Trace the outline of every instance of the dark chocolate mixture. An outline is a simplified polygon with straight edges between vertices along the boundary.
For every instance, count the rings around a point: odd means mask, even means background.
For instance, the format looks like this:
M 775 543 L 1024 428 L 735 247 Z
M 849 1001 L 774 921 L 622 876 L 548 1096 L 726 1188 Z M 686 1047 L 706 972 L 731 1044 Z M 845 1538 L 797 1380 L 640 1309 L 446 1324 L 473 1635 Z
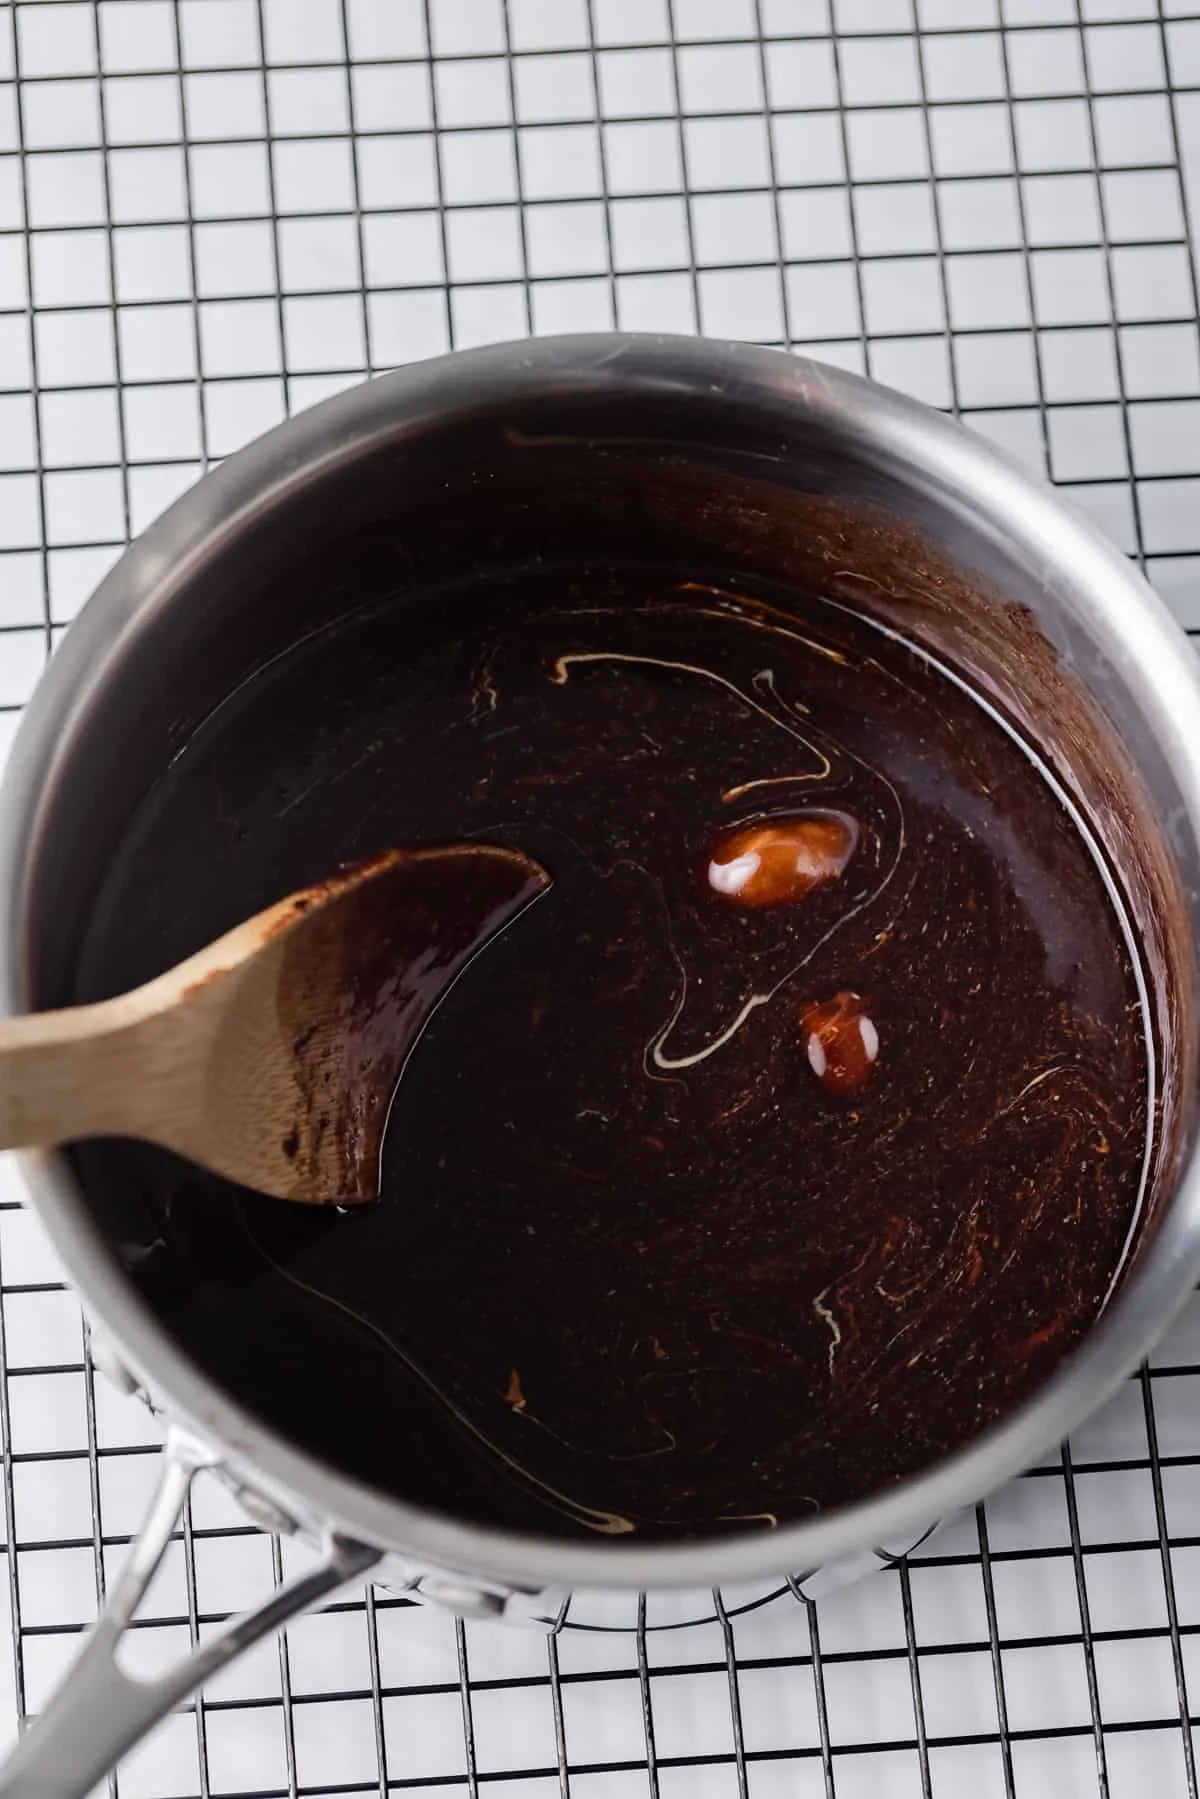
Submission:
M 643 572 L 539 573 L 346 622 L 259 674 L 202 728 L 144 805 L 98 904 L 78 994 L 90 999 L 145 978 L 331 865 L 397 846 L 470 839 L 514 846 L 543 863 L 554 883 L 469 965 L 432 1016 L 405 1070 L 388 1124 L 380 1202 L 339 1216 L 254 1198 L 143 1145 L 90 1144 L 78 1152 L 95 1201 L 145 1295 L 199 1362 L 300 1444 L 380 1488 L 470 1517 L 545 1532 L 679 1536 L 790 1520 L 880 1488 L 960 1444 L 1039 1383 L 1094 1319 L 1119 1269 L 1135 1223 L 1146 1137 L 1148 1069 L 1138 986 L 1116 910 L 1079 828 L 1021 746 L 948 675 L 866 620 L 817 599 L 744 596 Z

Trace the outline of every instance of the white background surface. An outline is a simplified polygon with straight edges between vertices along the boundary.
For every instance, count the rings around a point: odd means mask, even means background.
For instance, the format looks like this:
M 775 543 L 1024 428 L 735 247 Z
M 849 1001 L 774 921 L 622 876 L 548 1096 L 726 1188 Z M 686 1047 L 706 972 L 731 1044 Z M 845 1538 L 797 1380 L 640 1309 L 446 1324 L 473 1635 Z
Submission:
M 378 369 L 466 344 L 576 328 L 698 329 L 802 348 L 951 408 L 1061 486 L 1146 568 L 1187 625 L 1200 630 L 1200 352 L 1189 222 L 1200 207 L 1200 6 L 1164 0 L 993 0 L 507 0 L 0 0 L 0 750 L 55 641 L 123 544 L 211 463 L 286 415 Z M 701 1597 L 693 1629 L 544 1638 L 472 1627 L 361 1593 L 300 1624 L 213 1683 L 201 1708 L 173 1717 L 121 1770 L 121 1798 L 350 1791 L 591 1799 L 1080 1799 L 1196 1795 L 1192 1716 L 1200 1716 L 1200 1308 L 1194 1308 L 1143 1374 L 1058 1458 L 931 1542 L 912 1564 L 807 1608 L 790 1596 L 723 1625 Z M 0 1161 L 7 1548 L 0 1574 L 1 1729 L 42 1703 L 121 1557 L 153 1479 L 155 1423 L 89 1372 L 76 1305 Z M 203 1491 L 154 1591 L 136 1650 L 153 1666 L 271 1587 L 293 1552 L 250 1530 L 216 1489 Z

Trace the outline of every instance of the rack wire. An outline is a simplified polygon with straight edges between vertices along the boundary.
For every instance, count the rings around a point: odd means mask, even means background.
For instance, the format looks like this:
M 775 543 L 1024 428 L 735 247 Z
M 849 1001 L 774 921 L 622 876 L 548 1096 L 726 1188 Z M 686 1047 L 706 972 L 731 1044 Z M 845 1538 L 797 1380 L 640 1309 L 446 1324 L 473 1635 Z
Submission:
M 380 369 L 456 346 L 568 329 L 699 329 L 808 351 L 950 408 L 1063 489 L 1142 565 L 1189 629 L 1200 635 L 1200 352 L 1193 242 L 1200 192 L 1200 6 L 1170 1 L 888 0 L 0 0 L 0 754 L 56 640 L 126 541 L 209 466 L 282 417 Z M 460 1624 L 374 1588 L 330 1606 L 231 1669 L 128 1759 L 110 1789 L 122 1799 L 215 1794 L 466 1793 L 501 1783 L 535 1799 L 959 1799 L 1196 1799 L 1200 1677 L 1200 1307 L 1194 1305 L 1160 1351 L 1068 1448 L 862 1585 L 812 1601 L 797 1583 L 748 1595 L 649 1596 L 612 1624 L 545 1636 Z M 41 1706 L 120 1561 L 154 1480 L 157 1421 L 93 1374 L 79 1311 L 8 1164 L 0 1160 L 0 1418 L 10 1659 L 0 1676 L 0 1731 Z M 131 1641 L 138 1666 L 157 1668 L 292 1571 L 304 1551 L 253 1530 L 216 1483 L 199 1489 Z

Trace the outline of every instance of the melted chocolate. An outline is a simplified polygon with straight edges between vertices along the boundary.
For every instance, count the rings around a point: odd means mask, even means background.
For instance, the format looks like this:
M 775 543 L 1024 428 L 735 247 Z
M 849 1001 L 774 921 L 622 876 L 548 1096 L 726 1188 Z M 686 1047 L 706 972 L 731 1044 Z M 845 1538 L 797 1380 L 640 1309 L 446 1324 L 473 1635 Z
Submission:
M 407 1064 L 388 1123 L 380 1203 L 337 1216 L 256 1199 L 141 1144 L 87 1144 L 78 1155 L 94 1204 L 151 1304 L 214 1377 L 312 1452 L 385 1490 L 468 1517 L 544 1532 L 681 1536 L 792 1519 L 879 1489 L 959 1445 L 1039 1384 L 1094 1320 L 1120 1269 L 1136 1224 L 1147 1131 L 1146 1049 L 1138 983 L 1118 916 L 1081 830 L 1011 732 L 927 658 L 851 610 L 811 598 L 737 596 L 643 571 L 604 576 L 540 572 L 341 624 L 260 673 L 203 727 L 144 804 L 97 906 L 77 997 L 93 998 L 143 979 L 338 860 L 457 838 L 512 845 L 548 868 L 554 885 L 480 953 L 441 1001 Z M 741 905 L 711 885 L 709 868 L 746 843 L 772 846 L 767 894 Z M 809 873 L 794 881 L 776 851 L 799 842 Z

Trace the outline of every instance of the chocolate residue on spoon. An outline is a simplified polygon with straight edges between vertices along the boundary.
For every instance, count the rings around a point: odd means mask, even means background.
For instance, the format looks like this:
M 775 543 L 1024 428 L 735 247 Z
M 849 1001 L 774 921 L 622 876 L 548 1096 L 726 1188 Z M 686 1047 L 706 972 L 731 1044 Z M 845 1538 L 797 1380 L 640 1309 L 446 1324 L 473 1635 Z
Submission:
M 345 902 L 315 911 L 285 953 L 279 984 L 279 1022 L 291 1045 L 298 1085 L 307 1105 L 283 1141 L 284 1152 L 301 1168 L 327 1158 L 329 1136 L 335 1140 L 346 1203 L 378 1196 L 379 1165 L 389 1104 L 416 1043 L 457 979 L 486 946 L 551 885 L 548 871 L 522 851 L 488 843 L 462 843 L 389 851 L 347 873 L 371 875 Z M 310 888 L 306 909 L 321 892 Z M 345 886 L 344 875 L 327 884 Z

